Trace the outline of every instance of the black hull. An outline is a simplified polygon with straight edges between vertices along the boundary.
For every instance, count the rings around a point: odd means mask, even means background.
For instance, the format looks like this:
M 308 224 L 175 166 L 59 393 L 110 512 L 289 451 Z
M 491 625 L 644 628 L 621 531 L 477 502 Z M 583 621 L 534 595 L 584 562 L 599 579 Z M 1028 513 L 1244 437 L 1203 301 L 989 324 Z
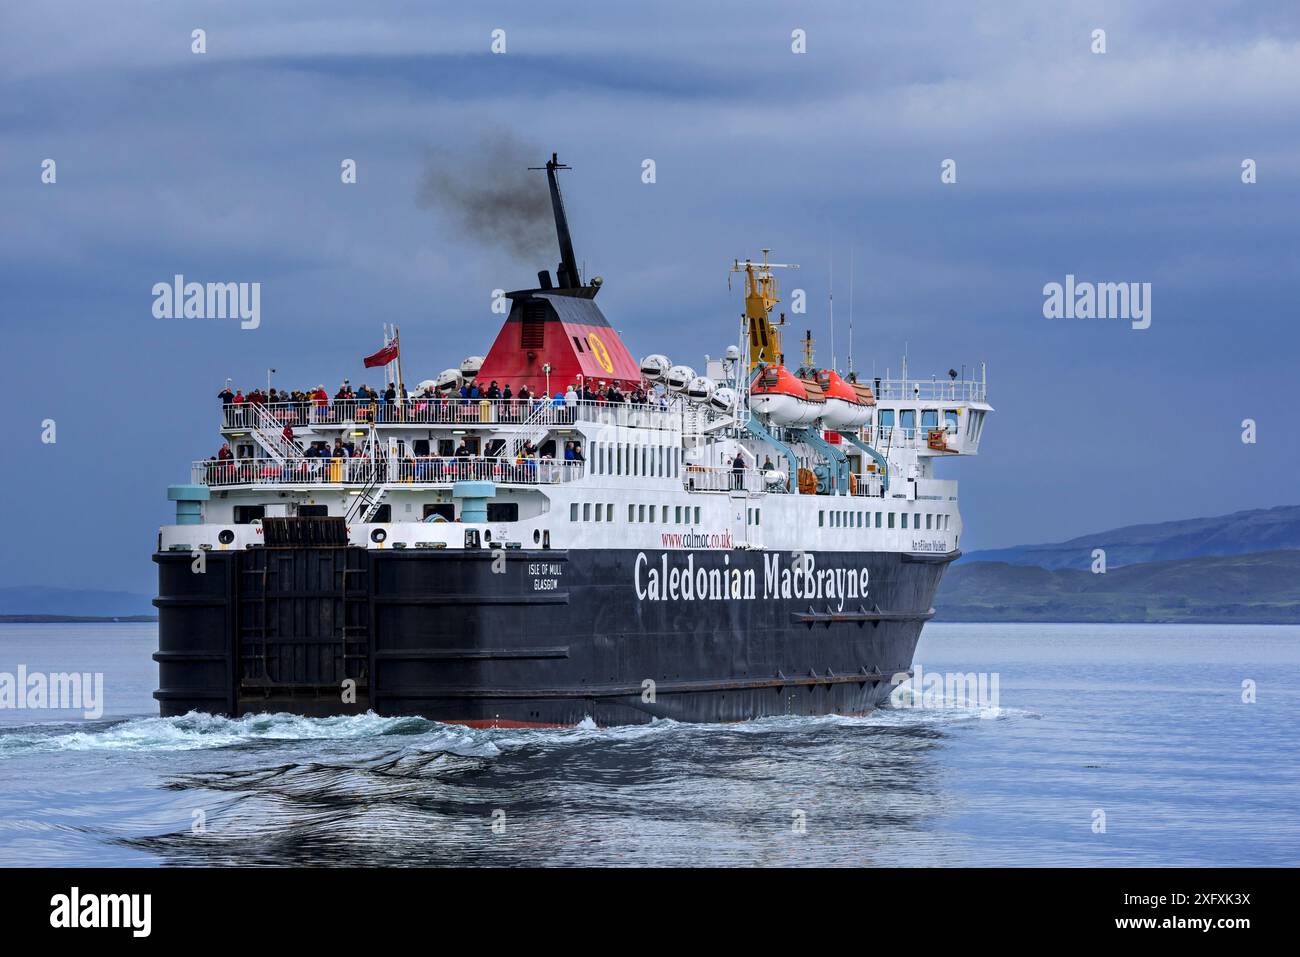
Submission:
M 375 711 L 480 725 L 575 725 L 587 717 L 602 725 L 642 723 L 657 717 L 694 722 L 736 721 L 775 715 L 861 714 L 888 698 L 893 675 L 910 670 L 914 650 L 942 573 L 954 555 L 815 553 L 810 574 L 797 574 L 799 559 L 787 553 L 753 551 L 645 552 L 618 549 L 559 551 L 368 550 L 354 547 L 270 547 L 206 554 L 206 571 L 195 573 L 188 552 L 160 553 L 159 689 L 156 693 L 163 717 L 195 710 L 232 715 L 279 711 L 321 716 Z

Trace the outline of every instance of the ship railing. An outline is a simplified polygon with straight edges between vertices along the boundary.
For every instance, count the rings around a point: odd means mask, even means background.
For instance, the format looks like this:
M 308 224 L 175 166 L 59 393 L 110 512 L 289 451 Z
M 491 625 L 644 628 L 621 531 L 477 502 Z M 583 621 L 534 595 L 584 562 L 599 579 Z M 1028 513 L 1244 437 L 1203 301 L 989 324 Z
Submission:
M 410 398 L 402 402 L 354 399 L 311 400 L 262 404 L 236 403 L 224 404 L 222 428 L 226 430 L 253 429 L 266 422 L 264 414 L 283 427 L 294 429 L 336 426 L 361 427 L 376 425 L 516 426 L 523 428 L 539 423 L 551 426 L 571 425 L 579 421 L 630 427 L 681 429 L 682 411 L 654 403 L 580 401 L 575 404 L 561 404 L 552 399 L 472 399 L 456 398 Z
M 987 402 L 987 384 L 981 380 L 963 379 L 952 379 L 933 377 L 928 379 L 897 378 L 861 379 L 860 383 L 871 387 L 877 401 L 906 401 L 911 400 L 961 403 L 966 402 Z
M 488 481 L 500 484 L 555 484 L 573 481 L 584 476 L 585 462 L 559 461 L 547 458 L 476 458 L 417 457 L 399 460 L 392 482 L 420 484 L 447 484 L 462 481 Z
M 681 407 L 664 406 L 654 402 L 639 403 L 619 402 L 580 401 L 576 408 L 577 421 L 633 428 L 649 428 L 673 430 L 683 430 L 683 413 Z
M 683 486 L 688 491 L 724 492 L 729 491 L 761 492 L 768 491 L 776 492 L 784 491 L 784 483 L 780 481 L 768 481 L 768 472 L 758 469 L 735 469 L 728 467 L 722 467 L 687 465 L 683 473 Z
M 511 460 L 495 458 L 418 457 L 398 460 L 338 457 L 324 458 L 301 457 L 281 464 L 269 459 L 200 460 L 192 464 L 192 482 L 213 487 L 244 486 L 360 485 L 404 483 L 434 485 L 449 485 L 459 481 L 482 480 L 505 484 L 556 484 L 582 478 L 586 463 L 541 458 Z
M 267 413 L 283 426 L 302 428 L 337 426 L 400 425 L 413 424 L 420 425 L 443 424 L 456 426 L 486 424 L 524 424 L 541 403 L 525 400 L 413 398 L 401 403 L 380 400 L 344 399 L 271 403 L 263 406 Z M 256 410 L 247 403 L 224 405 L 223 410 L 223 428 L 228 429 L 251 428 L 256 422 Z
M 879 473 L 873 472 L 853 473 L 850 477 L 850 494 L 857 497 L 883 497 L 884 493 L 883 478 Z

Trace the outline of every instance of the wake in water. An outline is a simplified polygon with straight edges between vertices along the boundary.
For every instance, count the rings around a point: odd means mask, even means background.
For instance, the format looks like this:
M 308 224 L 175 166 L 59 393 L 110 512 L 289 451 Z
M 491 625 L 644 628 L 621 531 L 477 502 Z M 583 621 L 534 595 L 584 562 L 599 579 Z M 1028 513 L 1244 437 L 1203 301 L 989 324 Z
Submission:
M 503 748 L 575 744 L 594 740 L 629 741 L 669 734 L 742 733 L 746 734 L 811 733 L 830 728 L 876 728 L 941 727 L 976 720 L 993 720 L 1037 714 L 1017 709 L 946 704 L 937 708 L 917 694 L 902 707 L 883 707 L 865 716 L 778 716 L 731 724 L 692 724 L 657 718 L 645 724 L 600 728 L 589 718 L 571 729 L 479 729 L 442 723 L 418 717 L 382 717 L 370 712 L 355 716 L 312 718 L 284 713 L 249 715 L 236 719 L 196 712 L 173 718 L 141 718 L 74 723 L 53 723 L 0 728 L 0 759 L 7 754 L 58 751 L 186 751 L 296 742 L 357 741 L 393 737 L 406 739 L 424 751 L 493 758 Z

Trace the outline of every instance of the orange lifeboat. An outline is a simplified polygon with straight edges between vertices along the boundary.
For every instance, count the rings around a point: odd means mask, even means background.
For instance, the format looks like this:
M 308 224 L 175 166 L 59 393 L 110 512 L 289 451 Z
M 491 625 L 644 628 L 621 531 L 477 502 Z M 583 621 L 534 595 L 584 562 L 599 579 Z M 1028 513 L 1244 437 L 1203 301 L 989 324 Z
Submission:
M 835 430 L 853 430 L 859 428 L 869 420 L 874 397 L 868 387 L 847 382 L 834 371 L 825 369 L 816 372 L 816 381 L 825 396 L 825 408 L 821 418 L 827 428 Z
M 804 382 L 783 366 L 773 365 L 763 369 L 751 386 L 749 404 L 752 411 L 768 417 L 774 423 L 784 426 L 802 426 L 811 424 L 821 417 L 827 404 L 816 382 Z

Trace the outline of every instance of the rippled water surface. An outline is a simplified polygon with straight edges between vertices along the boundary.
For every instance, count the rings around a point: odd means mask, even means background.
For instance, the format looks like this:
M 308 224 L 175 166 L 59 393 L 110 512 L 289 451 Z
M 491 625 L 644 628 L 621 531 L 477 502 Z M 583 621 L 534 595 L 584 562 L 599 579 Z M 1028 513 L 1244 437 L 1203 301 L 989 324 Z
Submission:
M 0 670 L 104 672 L 105 713 L 94 721 L 67 712 L 0 710 L 0 864 L 546 864 L 693 865 L 1300 864 L 1300 628 L 1266 626 L 928 625 L 916 658 L 926 671 L 996 672 L 1001 696 L 997 707 L 886 708 L 866 718 L 781 718 L 722 727 L 661 722 L 622 729 L 473 730 L 412 718 L 305 719 L 282 715 L 231 720 L 195 714 L 166 720 L 155 717 L 155 625 L 0 625 Z M 1242 681 L 1256 683 L 1257 702 L 1242 702 Z

